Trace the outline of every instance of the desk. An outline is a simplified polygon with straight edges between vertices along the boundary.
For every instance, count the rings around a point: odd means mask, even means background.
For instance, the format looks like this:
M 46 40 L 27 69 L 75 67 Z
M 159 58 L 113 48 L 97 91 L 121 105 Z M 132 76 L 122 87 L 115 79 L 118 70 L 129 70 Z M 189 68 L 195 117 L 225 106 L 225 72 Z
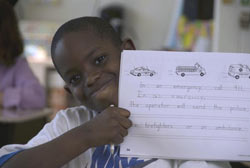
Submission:
M 45 108 L 45 109 L 21 110 L 4 109 L 0 109 L 0 123 L 20 123 L 29 121 L 41 118 L 45 118 L 49 117 L 52 113 L 52 110 L 48 108 Z
M 46 109 L 32 110 L 18 110 L 4 109 L 0 109 L 0 147 L 6 144 L 10 144 L 15 143 L 21 144 L 25 143 L 39 132 L 47 121 L 49 116 L 52 114 L 52 110 L 51 110 L 47 108 Z

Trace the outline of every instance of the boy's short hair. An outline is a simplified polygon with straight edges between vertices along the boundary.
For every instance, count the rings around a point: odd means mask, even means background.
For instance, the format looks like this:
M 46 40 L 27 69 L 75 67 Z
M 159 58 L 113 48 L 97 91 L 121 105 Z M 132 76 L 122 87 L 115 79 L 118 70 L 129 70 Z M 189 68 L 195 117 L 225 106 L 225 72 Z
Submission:
M 52 40 L 51 49 L 51 51 L 52 61 L 53 59 L 58 41 L 60 41 L 63 36 L 68 33 L 82 31 L 91 31 L 101 38 L 105 38 L 110 39 L 112 43 L 116 46 L 120 46 L 120 45 L 122 42 L 118 34 L 110 24 L 106 21 L 100 18 L 96 17 L 82 17 L 74 19 L 73 19 L 65 23 L 61 26 L 59 28 L 56 32 Z

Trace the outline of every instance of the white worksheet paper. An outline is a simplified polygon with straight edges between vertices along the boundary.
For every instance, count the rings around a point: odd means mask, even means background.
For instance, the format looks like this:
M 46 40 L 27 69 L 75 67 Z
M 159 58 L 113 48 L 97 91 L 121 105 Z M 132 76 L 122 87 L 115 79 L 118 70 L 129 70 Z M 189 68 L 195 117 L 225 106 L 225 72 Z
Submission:
M 228 53 L 208 53 L 153 51 L 123 51 L 121 60 L 119 90 L 119 107 L 127 109 L 131 112 L 130 118 L 134 124 L 129 130 L 129 132 L 121 146 L 120 152 L 121 156 L 138 156 L 148 158 L 157 158 L 176 159 L 215 160 L 250 161 L 250 63 L 250 54 Z

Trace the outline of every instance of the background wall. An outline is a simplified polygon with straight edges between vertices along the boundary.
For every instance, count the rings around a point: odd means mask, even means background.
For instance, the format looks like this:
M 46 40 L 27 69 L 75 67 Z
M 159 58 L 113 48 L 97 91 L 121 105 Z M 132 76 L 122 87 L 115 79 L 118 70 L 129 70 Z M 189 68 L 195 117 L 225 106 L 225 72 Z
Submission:
M 106 0 L 62 0 L 57 4 L 53 5 L 43 4 L 38 4 L 31 0 L 18 0 L 20 1 L 17 6 L 17 9 L 21 19 L 29 20 L 44 21 L 50 21 L 62 23 L 70 19 L 81 16 L 92 15 L 96 16 L 101 8 L 110 4 L 114 3 L 123 4 L 125 8 L 125 36 L 131 37 L 135 41 L 137 49 L 159 49 L 163 48 L 163 45 L 168 37 L 168 33 L 171 21 L 176 5 L 177 1 L 173 0 Z
M 215 7 L 215 30 L 213 44 L 213 51 L 222 52 L 243 52 L 250 53 L 250 28 L 246 29 L 241 29 L 239 23 L 240 14 L 242 11 L 246 11 L 250 12 L 250 6 L 245 7 L 240 4 L 240 0 L 236 0 L 229 4 L 225 4 L 220 0 L 216 0 Z
M 96 16 L 101 8 L 107 5 L 114 3 L 123 4 L 126 10 L 125 26 L 125 36 L 131 37 L 135 41 L 137 49 L 160 49 L 164 47 L 169 36 L 170 23 L 172 23 L 173 16 L 177 10 L 177 0 L 69 0 L 58 0 L 59 3 L 54 5 L 42 4 L 33 3 L 36 1 L 34 0 L 19 0 L 17 7 L 17 11 L 22 20 L 51 21 L 61 23 L 73 18 L 81 16 L 92 15 Z M 215 0 L 215 31 L 213 42 L 213 51 L 226 52 L 250 52 L 250 29 L 242 31 L 239 26 L 239 16 L 241 11 L 245 10 L 249 11 L 249 7 L 244 9 L 244 7 L 239 6 L 240 0 L 234 0 L 232 4 L 223 4 L 223 0 Z
M 127 33 L 132 35 L 137 45 L 137 48 L 142 49 L 162 49 L 165 42 L 168 37 L 168 33 L 170 28 L 170 24 L 175 11 L 177 5 L 176 0 L 135 0 L 137 1 L 132 0 L 128 0 L 126 5 L 127 9 L 127 17 L 125 21 L 125 25 L 127 25 Z

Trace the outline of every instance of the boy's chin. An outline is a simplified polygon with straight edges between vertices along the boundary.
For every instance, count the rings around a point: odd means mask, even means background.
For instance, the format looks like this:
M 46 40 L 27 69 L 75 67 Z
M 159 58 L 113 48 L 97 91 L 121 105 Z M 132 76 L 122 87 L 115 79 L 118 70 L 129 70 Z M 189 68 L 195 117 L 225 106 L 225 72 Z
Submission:
M 110 101 L 104 100 L 106 101 L 96 102 L 95 101 L 95 105 L 91 107 L 90 108 L 95 111 L 95 112 L 100 113 L 106 109 L 106 108 L 110 107 L 111 104 L 115 104 L 114 103 L 110 103 Z
M 118 105 L 118 95 L 116 91 L 115 93 L 115 88 L 114 90 L 104 93 L 104 92 L 100 94 L 96 95 L 95 100 L 93 100 L 93 104 L 92 109 L 99 113 L 106 109 L 107 108 L 112 104 L 116 106 Z

